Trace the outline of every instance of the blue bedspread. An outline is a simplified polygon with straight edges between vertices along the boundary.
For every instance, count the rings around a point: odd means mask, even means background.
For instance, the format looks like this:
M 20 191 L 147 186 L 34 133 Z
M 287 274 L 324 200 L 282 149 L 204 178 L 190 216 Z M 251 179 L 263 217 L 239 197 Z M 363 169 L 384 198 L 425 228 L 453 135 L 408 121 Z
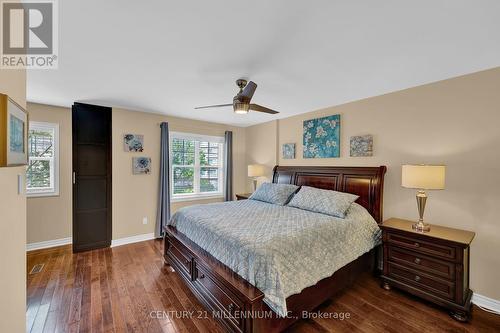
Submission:
M 264 301 L 277 313 L 284 316 L 287 310 L 286 298 L 295 294 L 329 276 L 342 267 L 375 247 L 380 241 L 380 229 L 369 213 L 361 205 L 353 204 L 344 219 L 285 206 L 280 206 L 254 200 L 237 201 L 193 206 L 182 208 L 172 217 L 169 223 L 186 236 L 264 293 Z

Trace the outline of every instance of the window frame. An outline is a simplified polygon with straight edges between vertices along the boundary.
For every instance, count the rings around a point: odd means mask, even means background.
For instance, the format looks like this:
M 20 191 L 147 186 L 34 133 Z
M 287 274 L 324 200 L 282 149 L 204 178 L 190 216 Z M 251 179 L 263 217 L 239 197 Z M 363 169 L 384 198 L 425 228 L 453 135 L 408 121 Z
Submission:
M 52 187 L 51 188 L 35 189 L 37 188 L 31 189 L 27 187 L 27 181 L 26 184 L 26 196 L 31 198 L 36 197 L 42 197 L 59 196 L 59 186 L 60 182 L 59 163 L 59 124 L 57 123 L 30 121 L 28 131 L 34 128 L 39 129 L 51 130 L 54 134 L 53 139 L 53 157 L 51 158 L 30 157 L 28 152 L 28 168 L 31 160 L 48 160 L 50 164 L 51 168 L 51 173 L 50 175 Z M 29 138 L 29 132 L 28 135 Z
M 224 151 L 224 145 L 225 139 L 224 137 L 204 135 L 180 132 L 170 132 L 169 139 L 169 146 L 170 188 L 171 202 L 193 201 L 198 200 L 224 198 L 224 164 L 225 160 Z M 210 167 L 214 168 L 214 166 L 201 166 L 199 154 L 200 148 L 200 141 L 215 143 L 219 143 L 219 165 L 217 166 L 218 170 L 218 186 L 219 190 L 215 192 L 200 192 L 201 167 Z M 173 164 L 173 139 L 190 140 L 195 141 L 194 165 L 190 166 Z M 194 179 L 193 181 L 194 193 L 178 194 L 173 194 L 174 188 L 174 175 L 173 177 L 174 167 L 190 167 L 194 168 Z

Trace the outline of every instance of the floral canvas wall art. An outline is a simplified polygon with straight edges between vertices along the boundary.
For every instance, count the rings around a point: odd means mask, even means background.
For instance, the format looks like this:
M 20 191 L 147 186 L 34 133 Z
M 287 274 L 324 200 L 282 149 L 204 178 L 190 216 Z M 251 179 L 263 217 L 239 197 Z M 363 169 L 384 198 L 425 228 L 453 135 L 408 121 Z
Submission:
M 11 114 L 10 117 L 10 151 L 17 153 L 24 153 L 24 138 L 25 140 L 24 129 L 25 125 L 23 121 L 17 117 Z
M 13 100 L 7 95 L 0 93 L 0 167 L 16 166 L 28 164 L 27 134 L 28 132 L 28 115 L 27 111 Z
M 282 158 L 285 159 L 295 159 L 295 143 L 286 143 L 282 145 Z
M 340 115 L 333 115 L 325 117 L 303 121 L 303 158 L 325 158 L 340 157 Z
M 151 158 L 147 157 L 135 157 L 132 159 L 133 165 L 133 174 L 150 174 L 151 172 Z
M 124 148 L 125 152 L 143 152 L 144 137 L 143 135 L 133 134 L 125 134 L 124 137 Z
M 350 139 L 350 157 L 362 157 L 373 156 L 373 135 L 364 135 L 362 136 L 352 136 Z

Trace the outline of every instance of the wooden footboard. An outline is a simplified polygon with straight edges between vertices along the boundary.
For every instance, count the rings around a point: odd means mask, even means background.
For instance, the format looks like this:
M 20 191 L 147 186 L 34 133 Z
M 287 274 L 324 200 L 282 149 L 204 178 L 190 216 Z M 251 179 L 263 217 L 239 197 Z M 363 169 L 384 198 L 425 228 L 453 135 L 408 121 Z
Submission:
M 207 316 L 216 318 L 230 332 L 254 332 L 253 321 L 241 318 L 239 314 L 254 311 L 260 311 L 264 294 L 239 276 L 226 266 L 221 263 L 182 234 L 177 232 L 174 227 L 167 226 L 165 238 L 165 259 L 183 279 L 199 300 L 207 308 Z
M 338 270 L 331 276 L 320 281 L 315 285 L 304 289 L 301 293 L 291 296 L 286 299 L 289 316 L 281 319 L 263 302 L 264 294 L 227 267 L 171 226 L 167 226 L 165 240 L 165 260 L 176 270 L 196 296 L 206 307 L 208 316 L 212 316 L 219 320 L 229 332 L 280 332 L 302 317 L 302 311 L 311 311 L 341 290 L 352 284 L 363 271 L 373 271 L 375 264 L 375 249 Z M 300 186 L 308 186 L 351 193 L 359 196 L 357 202 L 368 210 L 378 224 L 382 222 L 382 200 L 385 166 L 375 167 L 316 167 L 276 166 L 273 171 L 273 183 L 292 184 Z
M 311 311 L 341 290 L 353 283 L 362 272 L 373 270 L 375 261 L 373 251 L 366 254 L 337 271 L 331 277 L 321 280 L 315 285 L 305 289 L 300 293 L 287 298 L 287 307 L 290 312 L 288 318 L 280 318 L 263 302 L 264 294 L 201 248 L 181 233 L 177 232 L 175 227 L 167 226 L 165 238 L 165 259 L 183 279 L 198 299 L 206 308 L 208 317 L 212 317 L 220 322 L 224 328 L 231 332 L 280 332 L 298 320 L 302 319 L 302 311 Z

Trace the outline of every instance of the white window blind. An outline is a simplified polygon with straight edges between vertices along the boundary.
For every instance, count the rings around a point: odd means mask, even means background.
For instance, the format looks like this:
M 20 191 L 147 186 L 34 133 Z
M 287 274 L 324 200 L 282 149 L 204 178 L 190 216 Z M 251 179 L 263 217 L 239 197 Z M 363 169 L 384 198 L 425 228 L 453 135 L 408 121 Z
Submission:
M 26 180 L 27 194 L 30 196 L 47 196 L 59 194 L 59 174 L 58 170 L 59 146 L 59 125 L 52 123 L 30 122 L 28 134 L 28 147 L 29 161 L 26 174 Z
M 172 195 L 173 200 L 193 199 L 205 197 L 219 196 L 223 196 L 223 149 L 224 137 L 203 136 L 192 134 L 171 132 L 170 148 Z

